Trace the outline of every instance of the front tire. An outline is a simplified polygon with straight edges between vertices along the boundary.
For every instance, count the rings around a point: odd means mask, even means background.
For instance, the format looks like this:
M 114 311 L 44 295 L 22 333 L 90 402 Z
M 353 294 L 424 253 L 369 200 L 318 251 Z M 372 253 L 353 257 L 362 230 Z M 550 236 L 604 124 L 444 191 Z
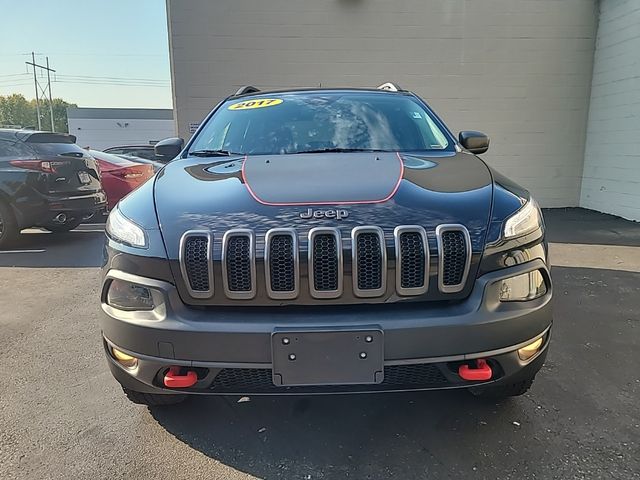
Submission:
M 187 395 L 181 394 L 156 394 L 144 393 L 128 389 L 123 387 L 123 391 L 127 397 L 132 403 L 149 406 L 165 406 L 178 404 L 184 401 L 187 397 Z
M 520 396 L 524 394 L 529 390 L 533 383 L 535 376 L 536 375 L 526 378 L 519 382 L 497 386 L 473 387 L 469 389 L 474 396 L 482 398 L 495 399 L 503 399 L 511 397 Z
M 17 239 L 19 232 L 15 218 L 9 207 L 0 201 L 0 248 L 4 248 L 9 246 L 14 243 Z

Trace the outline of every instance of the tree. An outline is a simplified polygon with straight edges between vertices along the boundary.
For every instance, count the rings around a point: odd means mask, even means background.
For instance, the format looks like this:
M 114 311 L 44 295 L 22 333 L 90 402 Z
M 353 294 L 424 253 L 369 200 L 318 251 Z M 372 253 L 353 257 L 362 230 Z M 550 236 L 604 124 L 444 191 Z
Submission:
M 14 94 L 4 97 L 0 95 L 0 124 L 10 126 L 32 127 L 37 126 L 37 120 L 35 111 L 30 102 L 25 99 L 25 97 L 19 94 Z
M 19 94 L 13 94 L 5 97 L 0 96 L 0 125 L 10 125 L 28 128 L 38 128 L 36 100 L 26 100 L 24 96 Z M 53 112 L 55 128 L 56 132 L 68 132 L 68 128 L 67 115 L 66 111 L 67 107 L 76 107 L 77 105 L 65 102 L 64 100 L 57 98 L 53 98 Z M 51 131 L 51 124 L 48 100 L 40 103 L 40 113 L 42 130 L 46 130 Z

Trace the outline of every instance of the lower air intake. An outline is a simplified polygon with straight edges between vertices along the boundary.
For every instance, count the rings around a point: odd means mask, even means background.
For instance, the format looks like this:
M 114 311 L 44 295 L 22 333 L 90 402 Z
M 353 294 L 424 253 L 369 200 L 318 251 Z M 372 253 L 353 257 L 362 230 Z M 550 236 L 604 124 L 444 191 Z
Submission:
M 288 387 L 276 386 L 273 382 L 271 369 L 246 369 L 232 368 L 222 369 L 215 378 L 210 388 L 214 392 L 218 393 L 255 394 L 310 393 L 362 391 L 414 390 L 419 389 L 438 388 L 450 384 L 438 364 L 417 364 L 413 365 L 384 366 L 384 379 L 382 383 L 369 385 L 319 386 L 294 386 Z

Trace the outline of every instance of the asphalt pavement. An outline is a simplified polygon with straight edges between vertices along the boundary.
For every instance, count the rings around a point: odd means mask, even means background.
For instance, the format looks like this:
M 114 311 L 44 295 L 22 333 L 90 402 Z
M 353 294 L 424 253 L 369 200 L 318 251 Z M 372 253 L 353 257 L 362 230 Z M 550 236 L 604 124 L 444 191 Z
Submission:
M 128 403 L 108 371 L 103 355 L 98 324 L 99 267 L 102 259 L 102 225 L 84 225 L 74 232 L 53 235 L 33 229 L 24 234 L 19 248 L 0 252 L 0 479 L 7 479 L 310 479 L 548 479 L 640 478 L 640 320 L 640 224 L 578 209 L 546 211 L 553 265 L 555 322 L 549 358 L 528 395 L 499 403 L 479 400 L 462 391 L 451 392 L 310 397 L 223 397 L 194 398 L 178 408 L 150 409 Z

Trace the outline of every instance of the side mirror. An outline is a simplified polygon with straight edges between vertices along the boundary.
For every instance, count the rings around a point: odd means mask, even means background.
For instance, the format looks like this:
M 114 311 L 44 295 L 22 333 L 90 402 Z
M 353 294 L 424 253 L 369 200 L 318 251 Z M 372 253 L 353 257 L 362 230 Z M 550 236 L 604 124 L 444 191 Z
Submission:
M 475 131 L 461 131 L 459 134 L 459 141 L 462 146 L 470 152 L 476 154 L 480 154 L 484 153 L 488 150 L 489 146 L 490 140 L 488 136 L 481 132 Z
M 154 149 L 156 156 L 160 157 L 163 161 L 167 162 L 175 158 L 182 150 L 184 146 L 184 139 L 175 137 L 173 138 L 169 138 L 162 140 L 155 144 Z

